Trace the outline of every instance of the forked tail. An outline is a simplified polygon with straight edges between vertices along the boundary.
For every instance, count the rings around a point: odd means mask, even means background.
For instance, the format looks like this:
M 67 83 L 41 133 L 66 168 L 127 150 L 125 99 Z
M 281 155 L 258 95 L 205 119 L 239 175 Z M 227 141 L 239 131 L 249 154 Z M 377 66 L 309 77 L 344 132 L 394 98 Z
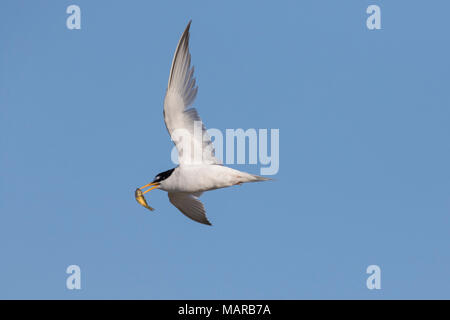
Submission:
M 252 176 L 254 180 L 250 182 L 266 181 L 273 180 L 273 179 L 261 176 L 255 175 L 250 175 Z
M 239 178 L 240 182 L 239 183 L 255 182 L 264 181 L 273 180 L 273 179 L 256 175 L 247 173 L 245 172 L 240 172 Z

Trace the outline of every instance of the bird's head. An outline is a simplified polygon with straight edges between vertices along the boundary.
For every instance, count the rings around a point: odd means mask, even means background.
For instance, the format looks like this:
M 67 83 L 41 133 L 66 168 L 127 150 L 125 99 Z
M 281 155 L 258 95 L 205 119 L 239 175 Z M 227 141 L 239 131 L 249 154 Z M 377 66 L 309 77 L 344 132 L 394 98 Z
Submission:
M 151 183 L 151 184 L 159 186 L 163 181 L 170 177 L 173 172 L 176 169 L 174 168 L 171 169 L 157 174 Z
M 174 168 L 157 174 L 154 178 L 153 181 L 144 186 L 138 189 L 144 189 L 142 188 L 151 187 L 142 193 L 144 194 L 147 193 L 149 191 L 154 189 L 159 188 L 159 187 L 163 181 L 170 177 L 170 176 L 173 172 L 176 169 Z

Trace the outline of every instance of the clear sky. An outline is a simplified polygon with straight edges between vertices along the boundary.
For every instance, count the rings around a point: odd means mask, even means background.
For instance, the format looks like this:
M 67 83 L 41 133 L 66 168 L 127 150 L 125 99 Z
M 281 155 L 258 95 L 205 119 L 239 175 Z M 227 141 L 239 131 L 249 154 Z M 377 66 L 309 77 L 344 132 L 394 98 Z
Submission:
M 312 298 L 450 298 L 450 125 L 450 85 L 449 1 L 310 0 L 306 1 L 23 1 L 0 1 L 0 298 L 86 298 L 211 299 L 222 298 L 289 299 Z M 162 119 L 163 100 L 174 48 L 189 19 L 193 20 L 191 31 L 191 53 L 200 90 L 195 105 L 208 128 L 280 129 L 280 169 L 274 181 L 208 192 L 202 196 L 213 228 L 190 221 L 169 203 L 165 191 L 150 192 L 148 202 L 157 209 L 153 213 L 135 203 L 134 189 L 147 183 L 158 173 L 174 166 L 169 159 L 172 146 Z M 73 263 L 81 268 L 82 290 L 66 289 L 66 268 Z M 381 290 L 366 289 L 366 267 L 377 264 L 381 269 Z M 66 29 L 67 7 L 73 3 L 81 7 L 81 30 Z M 366 8 L 373 3 L 381 7 L 381 30 L 368 30 Z M 259 174 L 259 165 L 232 165 L 238 169 Z

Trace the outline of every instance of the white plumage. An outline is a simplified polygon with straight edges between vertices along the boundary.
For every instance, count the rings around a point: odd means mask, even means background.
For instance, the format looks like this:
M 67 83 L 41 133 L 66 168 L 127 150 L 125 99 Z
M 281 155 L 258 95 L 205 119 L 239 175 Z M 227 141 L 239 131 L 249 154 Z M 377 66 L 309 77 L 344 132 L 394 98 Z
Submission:
M 214 156 L 214 150 L 209 136 L 195 108 L 189 108 L 195 100 L 198 90 L 194 76 L 194 67 L 191 67 L 191 56 L 189 52 L 189 32 L 191 20 L 187 26 L 180 39 L 173 59 L 164 104 L 164 118 L 167 129 L 178 150 L 179 161 L 180 165 L 187 164 L 216 164 L 220 162 Z M 200 130 L 200 134 L 195 135 L 194 130 L 195 120 Z M 189 148 L 189 150 L 183 150 Z
M 178 151 L 179 166 L 175 168 L 159 174 L 155 177 L 154 181 L 136 190 L 136 198 L 140 204 L 150 209 L 142 195 L 156 188 L 167 191 L 170 202 L 189 218 L 204 224 L 210 225 L 203 205 L 198 198 L 203 192 L 248 182 L 264 181 L 270 179 L 243 172 L 221 165 L 219 160 L 214 155 L 214 149 L 208 133 L 195 108 L 190 108 L 196 97 L 198 89 L 194 76 L 194 69 L 191 65 L 191 56 L 189 52 L 189 38 L 190 20 L 178 43 L 173 59 L 164 104 L 164 120 L 168 131 Z M 149 187 L 143 194 L 139 189 Z

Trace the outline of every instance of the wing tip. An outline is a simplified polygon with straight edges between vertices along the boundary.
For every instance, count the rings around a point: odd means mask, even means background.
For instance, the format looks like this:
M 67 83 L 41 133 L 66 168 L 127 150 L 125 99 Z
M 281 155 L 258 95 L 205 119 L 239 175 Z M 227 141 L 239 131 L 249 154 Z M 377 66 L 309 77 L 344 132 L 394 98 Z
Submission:
M 198 222 L 198 223 L 210 226 L 212 226 L 212 224 L 208 219 L 206 215 L 206 213 L 205 211 L 204 216 L 200 217 L 202 218 L 197 219 L 191 218 L 193 217 L 188 217 L 194 221 Z
M 192 19 L 190 19 L 183 33 L 181 38 L 182 38 L 186 35 L 189 34 L 191 23 L 192 23 Z
M 192 217 L 189 216 L 187 217 L 193 221 L 197 222 L 201 224 L 209 226 L 213 226 L 211 222 L 208 220 L 206 216 L 201 219 L 196 219 Z
M 173 57 L 170 72 L 168 84 L 168 89 L 170 86 L 172 81 L 174 68 L 180 48 L 180 47 L 184 47 L 186 49 L 188 56 L 190 56 L 189 51 L 189 40 L 190 34 L 189 32 L 192 21 L 192 19 L 190 19 L 187 25 L 180 38 Z

